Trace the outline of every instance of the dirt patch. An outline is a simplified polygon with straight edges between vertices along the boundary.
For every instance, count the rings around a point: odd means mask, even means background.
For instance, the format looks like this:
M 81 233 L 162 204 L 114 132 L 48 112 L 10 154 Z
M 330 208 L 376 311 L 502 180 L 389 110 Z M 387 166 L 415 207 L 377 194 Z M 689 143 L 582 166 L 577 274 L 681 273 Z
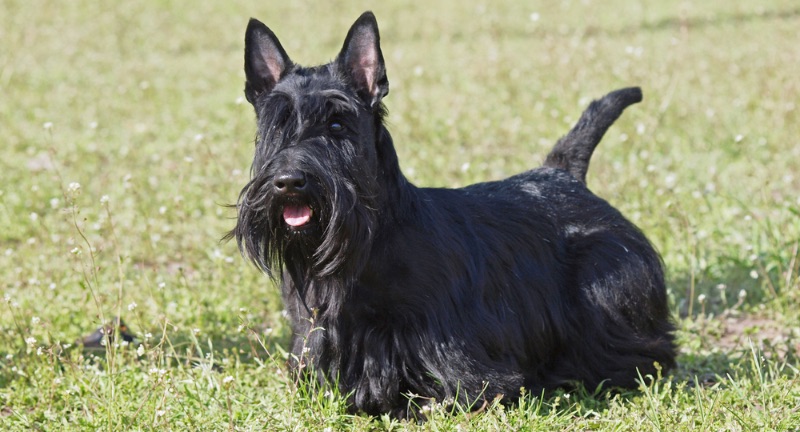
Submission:
M 793 354 L 800 351 L 800 326 L 789 326 L 775 319 L 771 318 L 747 315 L 740 316 L 728 316 L 720 319 L 721 323 L 721 333 L 715 344 L 727 351 L 743 349 L 750 349 L 751 343 L 757 348 L 762 350 L 767 354 L 777 354 L 781 357 L 785 357 L 789 353 Z

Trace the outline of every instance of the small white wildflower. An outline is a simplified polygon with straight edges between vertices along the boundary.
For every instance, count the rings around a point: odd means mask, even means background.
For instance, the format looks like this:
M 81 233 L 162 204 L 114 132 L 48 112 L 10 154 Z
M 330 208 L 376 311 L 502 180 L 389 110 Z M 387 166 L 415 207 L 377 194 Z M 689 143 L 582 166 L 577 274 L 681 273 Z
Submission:
M 158 417 L 161 417 L 165 415 L 166 413 L 166 411 L 164 410 L 157 410 L 155 414 L 157 418 Z
M 136 351 L 138 356 L 142 357 L 145 353 L 145 349 L 143 345 L 141 344 L 140 343 Z
M 58 286 L 54 283 L 50 283 L 48 287 L 51 290 L 55 290 L 57 287 Z
M 158 288 L 162 289 L 165 288 L 166 284 L 165 282 L 161 282 L 158 284 Z
M 266 336 L 267 335 L 271 335 L 273 332 L 274 331 L 273 328 L 269 327 L 270 328 L 266 328 L 264 332 Z
M 739 291 L 738 296 L 739 299 L 743 299 L 745 298 L 747 294 L 745 290 L 743 289 Z
M 62 379 L 59 377 L 55 378 L 54 377 L 53 382 L 54 384 L 58 385 L 62 383 Z
M 154 367 L 148 370 L 148 373 L 151 375 L 157 374 L 159 371 L 159 369 Z
M 468 162 L 466 162 L 462 164 L 461 169 L 460 167 L 461 172 L 466 172 L 468 171 L 470 167 L 470 163 Z
M 235 100 L 235 104 L 237 105 L 240 105 L 244 103 L 245 102 L 245 98 L 241 96 L 240 96 Z
M 310 347 L 304 347 L 302 351 L 304 354 L 310 352 Z
M 88 124 L 88 125 L 90 129 L 96 129 L 98 127 L 98 123 L 97 121 L 93 121 Z
M 239 325 L 237 328 L 237 332 L 240 333 L 245 329 L 245 326 L 243 325 Z
M 147 339 L 148 339 L 152 338 L 152 334 L 148 332 L 144 334 L 144 338 Z
M 247 311 L 247 309 L 243 307 L 240 307 L 239 310 L 240 313 L 246 313 Z
M 69 252 L 74 255 L 79 255 L 81 252 L 80 248 L 76 247 Z
M 570 393 L 566 393 L 562 396 L 566 399 L 569 400 L 570 396 L 571 396 Z
M 669 173 L 665 178 L 665 185 L 667 188 L 671 188 L 675 186 L 677 180 L 677 176 L 673 173 Z
M 68 188 L 67 188 L 69 192 L 74 194 L 78 192 L 79 191 L 81 187 L 80 183 L 76 182 L 71 182 L 68 186 Z
M 704 304 L 706 300 L 706 295 L 704 294 L 700 294 L 697 299 L 700 304 Z
M 538 22 L 540 19 L 540 15 L 538 12 L 534 12 L 529 15 L 529 17 L 530 21 L 534 22 Z
M 721 283 L 716 286 L 716 287 L 718 290 L 723 291 L 727 289 L 727 285 L 723 283 Z
M 7 359 L 5 360 L 12 360 L 13 358 L 13 354 L 7 354 L 5 358 Z
M 132 311 L 138 306 L 136 302 L 131 302 L 127 307 L 129 311 Z
M 737 134 L 734 139 L 737 143 L 742 141 L 744 137 L 742 134 Z
M 417 76 L 422 76 L 424 72 L 424 68 L 421 66 L 416 66 L 413 70 L 414 75 Z
M 158 213 L 162 215 L 166 213 L 167 212 L 167 208 L 166 206 L 162 206 L 158 208 Z
M 230 375 L 223 378 L 223 384 L 227 384 L 233 381 L 235 379 Z
M 39 216 L 36 212 L 32 212 L 31 214 L 30 212 L 30 217 L 31 221 L 36 222 L 38 220 Z
M 753 279 L 758 279 L 759 275 L 757 271 L 755 270 L 751 270 L 749 274 L 749 276 Z
M 198 142 L 203 140 L 204 136 L 202 133 L 199 133 L 194 136 L 194 140 Z
M 194 328 L 193 327 L 192 332 L 195 336 L 200 334 L 200 329 L 198 328 Z
M 107 204 L 109 201 L 109 196 L 107 195 L 102 195 L 100 199 L 100 203 L 103 204 Z
M 53 126 L 53 123 L 51 122 L 46 122 L 43 124 L 43 128 L 46 130 L 50 130 Z
M 43 355 L 44 351 L 43 352 L 43 347 L 38 347 L 36 353 L 39 356 Z
M 25 343 L 30 346 L 32 346 L 36 344 L 37 340 L 33 337 L 32 336 L 25 339 Z
M 49 203 L 52 209 L 56 209 L 59 208 L 60 204 L 60 200 L 57 198 L 52 198 Z
M 31 319 L 31 321 L 32 325 L 36 325 L 39 324 L 40 320 L 40 318 L 36 316 L 33 316 Z

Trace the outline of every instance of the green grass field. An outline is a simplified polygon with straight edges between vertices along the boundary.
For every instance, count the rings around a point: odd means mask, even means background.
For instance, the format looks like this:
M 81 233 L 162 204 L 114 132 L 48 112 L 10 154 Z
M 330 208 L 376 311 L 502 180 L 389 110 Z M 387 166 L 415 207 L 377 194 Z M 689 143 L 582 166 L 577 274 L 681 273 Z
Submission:
M 800 7 L 795 0 L 743 0 L 695 2 L 599 0 L 465 2 L 437 0 L 415 5 L 393 0 L 374 5 L 340 1 L 121 2 L 0 0 L 0 292 L 0 430 L 538 430 L 779 431 L 800 429 L 800 252 Z M 424 425 L 346 414 L 342 396 L 295 385 L 284 369 L 286 328 L 276 287 L 220 238 L 234 226 L 232 205 L 249 175 L 255 127 L 252 107 L 243 101 L 243 36 L 248 17 L 257 16 L 274 30 L 295 62 L 324 63 L 337 54 L 349 25 L 369 7 L 378 15 L 391 90 L 389 122 L 405 174 L 418 185 L 450 187 L 499 178 L 539 165 L 555 140 L 567 131 L 590 100 L 618 87 L 640 85 L 646 100 L 630 108 L 600 143 L 589 172 L 588 185 L 641 227 L 663 255 L 681 350 L 678 368 L 640 391 L 594 395 L 594 389 L 526 397 L 515 407 L 491 406 L 477 416 L 435 408 Z M 93 350 L 77 347 L 75 341 L 120 315 L 138 339 Z

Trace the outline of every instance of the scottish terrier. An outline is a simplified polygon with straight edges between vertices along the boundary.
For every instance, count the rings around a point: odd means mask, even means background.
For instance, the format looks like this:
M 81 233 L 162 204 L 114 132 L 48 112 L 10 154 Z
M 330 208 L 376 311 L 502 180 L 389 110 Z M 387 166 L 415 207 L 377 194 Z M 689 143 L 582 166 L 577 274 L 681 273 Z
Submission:
M 270 28 L 251 18 L 245 36 L 245 96 L 255 109 L 258 129 L 250 180 L 240 193 L 237 205 L 237 225 L 227 236 L 236 239 L 243 254 L 279 282 L 291 327 L 290 368 L 301 376 L 340 388 L 353 412 L 410 417 L 432 401 L 456 403 L 473 408 L 499 397 L 513 402 L 524 390 L 532 393 L 579 383 L 590 388 L 635 387 L 638 377 L 654 376 L 674 365 L 675 350 L 661 259 L 640 230 L 585 186 L 585 176 L 594 147 L 625 108 L 643 98 L 638 87 L 619 90 L 591 103 L 572 130 L 558 141 L 542 167 L 507 178 L 456 189 L 415 187 L 402 174 L 391 136 L 384 125 L 384 100 L 389 88 L 375 15 L 367 11 L 352 26 L 337 57 L 328 64 L 307 68 L 293 63 Z

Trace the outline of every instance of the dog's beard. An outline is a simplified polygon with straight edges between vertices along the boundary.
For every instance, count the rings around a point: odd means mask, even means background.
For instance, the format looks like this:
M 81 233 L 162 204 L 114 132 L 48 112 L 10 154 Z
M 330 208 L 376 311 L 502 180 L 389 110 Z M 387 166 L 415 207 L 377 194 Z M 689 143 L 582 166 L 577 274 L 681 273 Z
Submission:
M 377 217 L 372 197 L 359 192 L 359 188 L 345 177 L 334 178 L 310 175 L 310 190 L 300 195 L 285 197 L 276 192 L 270 175 L 258 175 L 243 189 L 239 200 L 237 225 L 229 236 L 235 237 L 240 248 L 258 267 L 274 278 L 277 270 L 285 266 L 294 272 L 302 269 L 306 273 L 296 277 L 321 279 L 334 278 L 350 281 L 359 274 L 371 248 Z

